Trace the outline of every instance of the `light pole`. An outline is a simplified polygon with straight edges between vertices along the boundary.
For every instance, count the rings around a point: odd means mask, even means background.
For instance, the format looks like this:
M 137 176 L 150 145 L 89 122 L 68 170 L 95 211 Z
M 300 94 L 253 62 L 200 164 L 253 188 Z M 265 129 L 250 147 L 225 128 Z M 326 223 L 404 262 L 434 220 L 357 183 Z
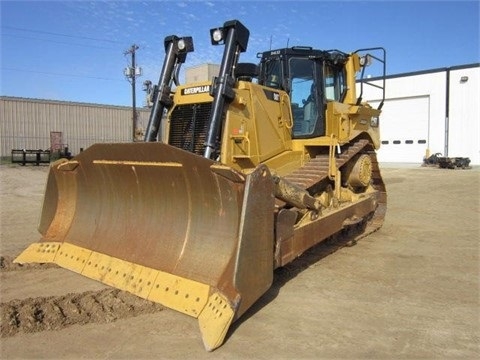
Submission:
M 136 100 L 136 77 L 142 76 L 142 69 L 136 66 L 135 54 L 139 47 L 134 43 L 129 49 L 124 52 L 124 56 L 125 55 L 131 54 L 131 66 L 124 68 L 124 74 L 129 82 L 131 83 L 132 87 L 132 141 L 135 142 L 136 140 L 137 121 Z

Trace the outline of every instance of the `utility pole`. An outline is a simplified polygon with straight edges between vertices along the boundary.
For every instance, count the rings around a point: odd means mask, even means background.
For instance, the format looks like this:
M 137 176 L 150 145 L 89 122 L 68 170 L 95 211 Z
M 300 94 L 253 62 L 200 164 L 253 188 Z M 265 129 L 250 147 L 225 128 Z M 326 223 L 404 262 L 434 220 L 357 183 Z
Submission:
M 124 74 L 129 82 L 131 83 L 132 87 L 132 141 L 135 142 L 136 140 L 137 121 L 136 100 L 136 78 L 142 75 L 142 69 L 136 65 L 136 61 L 135 57 L 136 51 L 140 48 L 134 43 L 129 49 L 124 52 L 124 56 L 125 55 L 131 54 L 131 66 L 124 69 Z

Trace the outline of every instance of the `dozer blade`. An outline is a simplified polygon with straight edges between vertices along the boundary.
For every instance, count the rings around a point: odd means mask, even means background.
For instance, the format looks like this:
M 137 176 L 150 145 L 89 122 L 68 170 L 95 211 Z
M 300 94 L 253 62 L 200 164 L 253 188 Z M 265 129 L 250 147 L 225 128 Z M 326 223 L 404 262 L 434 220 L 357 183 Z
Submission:
M 40 262 L 52 262 L 96 280 L 198 318 L 204 344 L 207 350 L 212 350 L 222 344 L 230 324 L 250 307 L 271 285 L 273 277 L 273 219 L 274 201 L 272 177 L 266 167 L 260 165 L 252 173 L 245 175 L 207 159 L 162 143 L 134 143 L 130 144 L 99 144 L 92 146 L 70 161 L 62 160 L 52 164 L 48 178 L 39 230 L 43 237 L 21 253 L 15 261 L 19 263 Z

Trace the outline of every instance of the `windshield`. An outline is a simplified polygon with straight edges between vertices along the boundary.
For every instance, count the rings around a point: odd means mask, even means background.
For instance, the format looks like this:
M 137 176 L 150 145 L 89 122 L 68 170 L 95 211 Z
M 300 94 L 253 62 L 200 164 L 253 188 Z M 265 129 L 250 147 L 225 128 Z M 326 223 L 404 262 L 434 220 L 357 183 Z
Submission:
M 289 62 L 290 72 L 290 78 L 291 88 L 290 95 L 294 120 L 293 135 L 297 137 L 305 136 L 313 134 L 315 127 L 318 113 L 316 100 L 317 94 L 315 80 L 315 61 L 305 58 L 291 58 Z

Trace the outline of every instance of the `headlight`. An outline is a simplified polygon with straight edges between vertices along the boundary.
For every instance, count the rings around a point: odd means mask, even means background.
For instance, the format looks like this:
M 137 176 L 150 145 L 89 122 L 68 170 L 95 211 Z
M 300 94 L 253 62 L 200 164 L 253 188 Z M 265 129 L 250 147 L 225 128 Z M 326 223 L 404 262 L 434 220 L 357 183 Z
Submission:
M 184 50 L 186 45 L 185 46 L 185 42 L 184 39 L 180 39 L 178 42 L 178 49 L 180 50 Z
M 213 45 L 217 45 L 224 40 L 223 37 L 224 37 L 223 30 L 222 28 L 215 28 L 217 29 L 212 29 L 210 30 L 211 34 L 211 41 Z
M 371 65 L 372 61 L 372 60 L 371 56 L 367 54 L 367 55 L 360 57 L 359 61 L 361 66 L 367 66 Z

